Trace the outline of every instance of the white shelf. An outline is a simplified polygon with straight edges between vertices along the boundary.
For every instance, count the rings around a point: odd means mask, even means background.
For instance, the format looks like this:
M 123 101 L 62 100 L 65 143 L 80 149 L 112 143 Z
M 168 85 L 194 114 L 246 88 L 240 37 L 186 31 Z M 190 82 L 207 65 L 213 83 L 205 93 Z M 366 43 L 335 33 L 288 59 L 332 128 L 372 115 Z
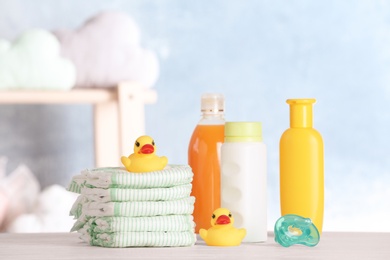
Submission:
M 52 90 L 44 91 L 27 91 L 21 90 L 3 91 L 5 90 L 0 91 L 0 104 L 70 104 L 83 103 L 92 104 L 108 102 L 113 100 L 117 100 L 117 94 L 116 87 L 112 89 L 74 89 L 67 91 L 56 91 Z
M 132 151 L 134 140 L 139 136 L 145 134 L 145 113 L 144 108 L 145 104 L 151 104 L 156 102 L 157 98 L 157 93 L 153 90 L 145 88 L 138 84 L 131 82 L 124 82 L 114 88 L 106 89 L 74 89 L 67 91 L 63 91 L 49 90 L 45 91 L 17 90 L 0 90 L 0 104 L 80 104 L 94 104 L 95 159 L 97 167 L 110 166 L 118 166 L 119 164 L 121 155 L 129 155 Z

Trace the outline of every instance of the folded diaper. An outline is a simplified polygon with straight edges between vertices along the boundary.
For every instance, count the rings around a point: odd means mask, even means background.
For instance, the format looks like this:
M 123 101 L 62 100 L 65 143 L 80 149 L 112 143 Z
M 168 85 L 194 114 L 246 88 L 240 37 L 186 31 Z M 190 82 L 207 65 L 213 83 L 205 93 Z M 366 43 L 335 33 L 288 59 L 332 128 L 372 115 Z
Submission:
M 193 231 L 195 226 L 192 215 L 167 215 L 165 216 L 141 217 L 107 217 L 91 218 L 86 225 L 86 228 L 90 230 L 90 232 L 97 233 L 127 232 L 141 232 L 170 231 L 168 232 L 177 231 Z
M 181 215 L 192 214 L 194 206 L 195 198 L 193 197 L 187 197 L 179 200 L 163 201 L 145 201 L 123 202 L 89 202 L 91 201 L 83 202 L 80 200 L 76 201 L 77 205 L 76 207 L 72 207 L 71 214 L 77 218 L 78 218 L 82 215 L 89 216 L 126 216 L 130 217 L 145 216 L 153 216 L 177 214 Z
M 183 232 L 123 232 L 107 233 L 95 234 L 89 237 L 89 243 L 94 246 L 115 247 L 170 247 L 191 246 L 195 244 L 196 240 L 196 234 L 192 231 L 187 231 Z M 84 239 L 88 240 L 87 234 L 84 234 Z
M 74 177 L 68 188 L 69 191 L 78 192 L 80 193 L 82 187 L 85 186 L 91 188 L 126 188 L 137 189 L 154 188 L 171 187 L 179 185 L 188 184 L 192 182 L 193 174 L 191 168 L 186 165 L 169 165 L 163 170 L 144 173 L 141 174 L 128 172 L 123 168 L 116 167 L 98 168 L 84 171 L 79 175 Z
M 81 193 L 90 201 L 102 202 L 106 202 L 113 201 L 111 202 L 124 201 L 153 201 L 174 200 L 189 197 L 192 189 L 192 185 L 190 184 L 181 185 L 167 188 L 140 189 L 134 189 L 112 188 L 107 189 L 97 188 L 82 188 Z

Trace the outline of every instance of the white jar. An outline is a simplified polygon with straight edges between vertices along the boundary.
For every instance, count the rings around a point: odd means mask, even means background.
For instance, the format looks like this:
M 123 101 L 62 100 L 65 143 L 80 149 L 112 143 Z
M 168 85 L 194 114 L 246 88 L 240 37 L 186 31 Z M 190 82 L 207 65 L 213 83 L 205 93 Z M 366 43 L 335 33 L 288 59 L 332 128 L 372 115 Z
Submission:
M 235 220 L 234 226 L 238 228 L 246 228 L 247 234 L 242 242 L 263 242 L 267 240 L 267 165 L 266 146 L 262 141 L 262 126 L 260 122 L 226 122 L 225 127 L 225 141 L 222 145 L 221 152 L 221 206 L 230 210 Z

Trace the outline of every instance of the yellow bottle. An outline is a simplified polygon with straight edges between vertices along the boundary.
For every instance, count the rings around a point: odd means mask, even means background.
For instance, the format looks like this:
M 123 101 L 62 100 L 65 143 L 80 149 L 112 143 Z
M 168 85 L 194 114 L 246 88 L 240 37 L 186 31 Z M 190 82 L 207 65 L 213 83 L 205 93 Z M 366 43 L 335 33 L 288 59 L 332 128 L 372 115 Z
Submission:
M 323 141 L 320 133 L 312 127 L 312 106 L 315 102 L 315 99 L 289 99 L 286 101 L 290 106 L 290 128 L 285 131 L 282 136 L 280 142 L 280 188 L 281 210 L 282 216 L 289 214 L 295 214 L 306 218 L 310 218 L 321 234 L 322 230 L 324 205 L 324 171 L 323 148 Z

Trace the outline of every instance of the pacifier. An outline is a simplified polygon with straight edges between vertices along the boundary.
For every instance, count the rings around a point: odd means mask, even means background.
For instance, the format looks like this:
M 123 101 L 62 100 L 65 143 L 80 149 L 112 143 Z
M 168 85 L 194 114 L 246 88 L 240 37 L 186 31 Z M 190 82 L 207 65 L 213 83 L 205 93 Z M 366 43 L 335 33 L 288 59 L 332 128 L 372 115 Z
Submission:
M 284 247 L 288 247 L 295 244 L 301 244 L 306 246 L 313 247 L 319 243 L 320 237 L 318 230 L 309 218 L 304 218 L 297 215 L 290 214 L 281 217 L 276 221 L 274 229 L 275 237 L 275 241 Z

